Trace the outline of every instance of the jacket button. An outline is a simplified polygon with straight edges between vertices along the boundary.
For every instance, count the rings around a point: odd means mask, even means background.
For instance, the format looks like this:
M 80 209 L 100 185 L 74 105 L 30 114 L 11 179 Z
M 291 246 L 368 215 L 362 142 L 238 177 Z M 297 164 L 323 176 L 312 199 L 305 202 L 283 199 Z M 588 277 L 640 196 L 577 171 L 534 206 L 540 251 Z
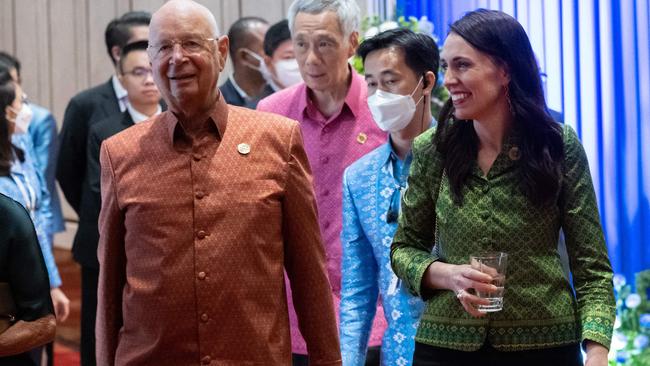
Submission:
M 201 321 L 206 322 L 210 319 L 209 318 L 208 314 L 204 313 L 200 316 Z
M 199 153 L 195 153 L 192 155 L 194 160 L 196 161 L 200 161 L 202 159 L 202 155 Z
M 204 239 L 207 235 L 207 233 L 205 231 L 201 230 L 200 229 L 197 233 L 197 237 L 200 239 Z
M 196 199 L 202 199 L 205 195 L 206 194 L 202 191 L 197 191 L 195 194 Z
M 204 280 L 207 276 L 206 272 L 202 271 L 200 272 L 199 272 L 197 277 L 199 278 L 197 279 Z
M 206 356 L 202 358 L 201 361 L 202 364 L 206 365 L 211 363 L 211 358 L 210 356 Z

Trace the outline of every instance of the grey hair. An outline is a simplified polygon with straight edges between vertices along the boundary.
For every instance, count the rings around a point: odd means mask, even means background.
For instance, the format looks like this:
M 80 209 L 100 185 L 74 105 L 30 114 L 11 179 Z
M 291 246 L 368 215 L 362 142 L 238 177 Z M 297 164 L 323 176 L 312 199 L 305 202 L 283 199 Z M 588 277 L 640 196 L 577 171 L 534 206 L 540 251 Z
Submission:
M 355 0 L 294 0 L 288 10 L 287 16 L 291 33 L 293 34 L 293 30 L 295 18 L 298 13 L 319 14 L 327 11 L 331 11 L 337 14 L 340 27 L 343 33 L 344 37 L 348 37 L 352 32 L 357 31 L 360 23 L 360 8 Z

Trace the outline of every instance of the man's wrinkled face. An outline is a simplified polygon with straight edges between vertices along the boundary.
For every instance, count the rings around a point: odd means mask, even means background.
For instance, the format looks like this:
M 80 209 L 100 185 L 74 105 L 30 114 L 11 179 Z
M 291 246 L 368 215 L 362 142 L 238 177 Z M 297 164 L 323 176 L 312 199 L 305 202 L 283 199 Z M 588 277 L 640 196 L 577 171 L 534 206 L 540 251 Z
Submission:
M 148 52 L 151 63 L 156 84 L 171 108 L 181 105 L 187 106 L 192 105 L 200 106 L 214 104 L 218 98 L 217 81 L 226 61 L 228 46 L 228 38 L 224 36 L 216 39 L 207 20 L 203 17 L 194 15 L 190 11 L 174 14 L 163 14 L 150 25 L 150 39 Z
M 353 32 L 349 36 L 345 37 L 339 23 L 338 15 L 330 10 L 319 14 L 298 13 L 294 21 L 292 37 L 295 55 L 299 65 L 302 77 L 309 88 L 318 91 L 328 91 L 337 89 L 343 84 L 347 83 L 348 71 L 348 59 L 354 54 L 358 42 L 357 37 L 357 32 Z

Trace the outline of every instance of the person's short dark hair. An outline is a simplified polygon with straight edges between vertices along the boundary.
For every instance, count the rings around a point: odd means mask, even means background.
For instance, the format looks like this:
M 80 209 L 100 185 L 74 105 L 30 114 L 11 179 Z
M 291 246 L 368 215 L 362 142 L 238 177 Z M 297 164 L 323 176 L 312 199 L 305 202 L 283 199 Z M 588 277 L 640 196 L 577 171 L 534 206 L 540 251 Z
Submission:
M 124 61 L 129 53 L 136 51 L 147 51 L 148 41 L 138 41 L 130 43 L 123 47 L 121 51 L 121 56 L 119 62 L 119 68 L 121 74 L 124 71 L 123 68 Z
M 149 26 L 151 18 L 151 13 L 144 11 L 132 11 L 124 14 L 119 18 L 113 19 L 107 26 L 105 32 L 105 41 L 108 53 L 114 65 L 116 64 L 112 54 L 112 49 L 115 45 L 122 49 L 131 37 L 131 28 L 138 26 Z
M 368 54 L 376 50 L 385 49 L 393 47 L 401 49 L 406 65 L 418 76 L 423 75 L 430 71 L 437 75 L 439 64 L 439 55 L 438 48 L 433 38 L 425 34 L 417 33 L 405 28 L 397 28 L 382 32 L 368 39 L 364 40 L 358 48 L 357 53 L 364 62 Z
M 0 67 L 5 67 L 11 69 L 11 68 L 15 68 L 18 76 L 20 78 L 21 63 L 20 62 L 16 57 L 4 51 L 0 51 Z
M 257 25 L 261 24 L 265 25 L 269 23 L 265 19 L 258 17 L 243 17 L 234 22 L 228 31 L 229 45 L 229 50 L 231 58 L 239 48 L 247 47 L 251 43 L 252 39 L 250 35 L 250 29 Z
M 284 42 L 291 39 L 291 35 L 290 30 L 288 26 L 288 20 L 284 19 L 279 22 L 272 25 L 267 31 L 264 38 L 264 43 L 263 45 L 265 54 L 270 57 L 271 57 L 278 47 Z

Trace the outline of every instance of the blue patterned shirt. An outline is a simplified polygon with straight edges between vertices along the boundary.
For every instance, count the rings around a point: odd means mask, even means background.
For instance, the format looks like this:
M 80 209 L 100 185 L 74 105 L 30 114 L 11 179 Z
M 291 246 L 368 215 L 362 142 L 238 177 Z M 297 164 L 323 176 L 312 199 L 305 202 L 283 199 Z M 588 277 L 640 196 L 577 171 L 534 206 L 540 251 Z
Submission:
M 344 366 L 364 365 L 369 334 L 376 307 L 377 298 L 380 294 L 388 326 L 382 340 L 382 366 L 393 365 L 403 366 L 411 364 L 414 347 L 414 338 L 424 304 L 420 299 L 411 295 L 399 283 L 391 268 L 390 259 L 390 248 L 397 225 L 401 192 L 405 189 L 411 161 L 411 154 L 403 162 L 397 157 L 389 141 L 375 149 L 348 167 L 345 171 L 343 185 L 343 228 L 341 236 L 343 256 L 342 263 L 342 283 L 340 317 L 341 348 Z
M 25 159 L 22 163 L 15 157 L 11 167 L 10 176 L 0 176 L 0 192 L 13 199 L 25 207 L 30 214 L 35 227 L 39 242 L 48 272 L 51 289 L 61 286 L 61 279 L 53 255 L 50 231 L 52 216 L 49 193 L 46 187 L 45 181 L 36 168 L 34 161 L 33 149 L 28 135 L 12 135 L 12 143 L 24 151 Z

